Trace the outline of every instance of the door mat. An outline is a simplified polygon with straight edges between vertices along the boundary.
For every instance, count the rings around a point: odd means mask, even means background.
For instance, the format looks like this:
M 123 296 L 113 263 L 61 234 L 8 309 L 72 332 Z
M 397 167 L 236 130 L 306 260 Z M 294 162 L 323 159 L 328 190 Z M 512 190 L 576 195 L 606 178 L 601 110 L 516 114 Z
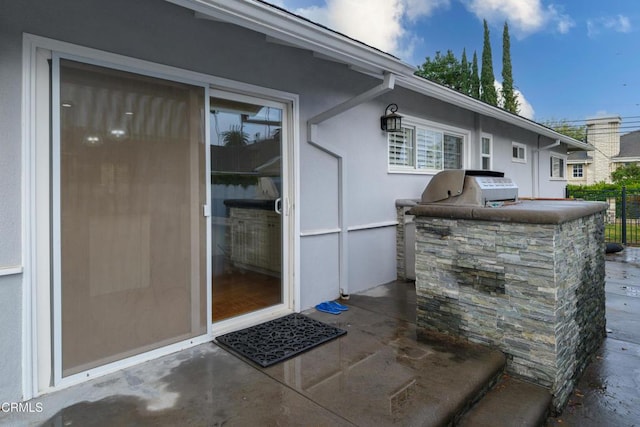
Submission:
M 346 331 L 297 313 L 294 313 L 283 317 L 241 330 L 221 335 L 216 338 L 217 343 L 237 354 L 263 367 L 267 367 L 288 359 L 347 333 Z

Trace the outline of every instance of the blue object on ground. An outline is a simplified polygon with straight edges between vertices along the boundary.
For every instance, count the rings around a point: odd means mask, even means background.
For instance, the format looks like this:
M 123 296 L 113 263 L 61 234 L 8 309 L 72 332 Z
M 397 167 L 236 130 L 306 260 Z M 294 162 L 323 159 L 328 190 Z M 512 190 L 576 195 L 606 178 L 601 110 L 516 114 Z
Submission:
M 349 310 L 349 307 L 340 303 L 339 303 L 336 301 L 327 301 L 327 305 L 328 303 L 331 307 L 340 311 L 345 311 Z
M 315 306 L 316 310 L 327 313 L 337 315 L 341 313 L 341 311 L 335 308 L 330 304 L 328 302 L 324 302 Z

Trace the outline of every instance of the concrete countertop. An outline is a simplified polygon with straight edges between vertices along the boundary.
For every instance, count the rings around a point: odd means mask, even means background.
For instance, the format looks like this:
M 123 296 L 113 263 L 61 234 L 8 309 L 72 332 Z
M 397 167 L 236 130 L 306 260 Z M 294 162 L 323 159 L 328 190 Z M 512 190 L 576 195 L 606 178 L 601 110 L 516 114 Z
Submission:
M 420 199 L 397 199 L 395 203 L 396 203 L 396 207 L 409 207 L 416 206 L 420 201 Z
M 410 215 L 452 219 L 464 219 L 541 224 L 559 224 L 606 210 L 609 206 L 603 202 L 564 200 L 523 200 L 512 204 L 506 204 L 500 207 L 484 207 L 446 204 L 442 203 L 424 204 L 418 204 L 409 211 Z

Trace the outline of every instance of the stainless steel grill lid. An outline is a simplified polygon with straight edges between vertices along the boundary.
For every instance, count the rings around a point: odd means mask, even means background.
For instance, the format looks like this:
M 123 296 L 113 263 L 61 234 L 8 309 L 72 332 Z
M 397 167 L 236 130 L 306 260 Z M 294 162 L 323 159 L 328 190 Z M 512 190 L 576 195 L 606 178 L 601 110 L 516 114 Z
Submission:
M 517 201 L 518 197 L 518 187 L 511 178 L 504 177 L 504 173 L 495 171 L 454 169 L 441 171 L 432 178 L 422 194 L 421 204 L 437 203 L 442 204 L 476 206 L 485 206 L 494 202 Z

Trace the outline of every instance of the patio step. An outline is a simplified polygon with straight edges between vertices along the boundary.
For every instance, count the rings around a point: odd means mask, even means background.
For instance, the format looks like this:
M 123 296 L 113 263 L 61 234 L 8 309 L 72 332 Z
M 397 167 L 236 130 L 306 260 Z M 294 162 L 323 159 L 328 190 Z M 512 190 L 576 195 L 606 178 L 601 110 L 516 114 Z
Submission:
M 456 425 L 462 427 L 537 427 L 543 425 L 547 416 L 551 401 L 551 395 L 549 389 L 504 375 L 502 379 L 464 415 Z

